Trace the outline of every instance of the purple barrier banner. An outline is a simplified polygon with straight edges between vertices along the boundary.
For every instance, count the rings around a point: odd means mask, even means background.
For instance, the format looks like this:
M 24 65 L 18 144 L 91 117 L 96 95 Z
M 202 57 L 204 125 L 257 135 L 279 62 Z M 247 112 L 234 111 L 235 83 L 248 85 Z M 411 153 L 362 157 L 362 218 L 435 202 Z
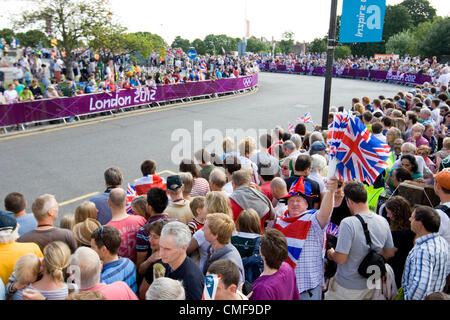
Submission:
M 341 69 L 333 68 L 333 76 L 367 78 L 371 80 L 380 80 L 396 82 L 401 82 L 407 84 L 422 84 L 425 82 L 432 82 L 432 78 L 426 75 L 396 72 L 391 72 L 380 70 L 348 69 L 350 68 Z M 311 67 L 296 65 L 287 65 L 260 63 L 259 68 L 264 71 L 273 71 L 282 72 L 289 71 L 297 73 L 302 73 L 310 75 L 326 75 L 326 67 Z
M 5 126 L 37 121 L 57 119 L 122 108 L 142 105 L 165 101 L 212 94 L 236 91 L 246 89 L 254 86 L 258 84 L 258 73 L 250 76 L 230 79 L 221 79 L 214 81 L 191 82 L 184 84 L 166 85 L 153 88 L 146 87 L 114 92 L 86 95 L 69 98 L 65 98 L 42 100 L 4 105 L 0 105 L 0 127 Z

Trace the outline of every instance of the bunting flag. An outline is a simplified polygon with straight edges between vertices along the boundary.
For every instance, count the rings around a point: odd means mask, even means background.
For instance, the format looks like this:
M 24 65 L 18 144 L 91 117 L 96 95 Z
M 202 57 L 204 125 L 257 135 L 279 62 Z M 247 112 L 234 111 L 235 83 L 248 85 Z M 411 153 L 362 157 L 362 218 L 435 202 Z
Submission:
M 126 208 L 126 212 L 129 214 L 133 214 L 132 208 L 131 205 L 132 200 L 137 197 L 137 194 L 135 189 L 132 185 L 128 184 L 126 199 L 127 199 Z
M 354 179 L 361 182 L 366 182 L 372 186 L 376 179 L 388 166 L 388 159 L 390 155 L 390 146 L 372 135 L 358 117 L 345 113 L 337 113 L 332 124 L 330 124 L 329 129 L 330 159 L 335 160 L 336 164 L 336 170 L 335 175 L 339 180 L 350 181 Z
M 202 297 L 202 300 L 215 300 L 215 298 L 217 291 L 219 281 L 221 276 L 219 275 L 214 274 L 210 274 L 210 275 L 205 276 L 205 284 Z

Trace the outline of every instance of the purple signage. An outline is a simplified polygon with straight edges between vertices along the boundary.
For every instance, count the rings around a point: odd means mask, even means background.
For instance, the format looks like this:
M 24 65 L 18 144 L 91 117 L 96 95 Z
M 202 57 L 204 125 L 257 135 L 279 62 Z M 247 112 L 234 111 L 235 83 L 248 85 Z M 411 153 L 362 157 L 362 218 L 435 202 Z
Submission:
M 37 121 L 49 120 L 110 110 L 127 107 L 131 107 L 165 101 L 212 94 L 236 91 L 246 89 L 254 86 L 258 84 L 258 73 L 254 75 L 231 79 L 221 79 L 214 81 L 191 82 L 184 84 L 180 84 L 159 86 L 153 89 L 148 87 L 107 93 L 103 93 L 79 96 L 70 98 L 64 98 L 35 101 L 4 105 L 0 105 L 0 127 Z
M 395 72 L 391 72 L 380 70 L 348 69 L 350 68 L 340 69 L 333 68 L 333 76 L 335 76 L 365 78 L 372 80 L 382 80 L 396 82 L 401 82 L 407 84 L 422 84 L 425 82 L 432 82 L 432 78 L 426 75 L 418 74 Z M 311 67 L 296 65 L 293 67 L 288 65 L 259 63 L 259 69 L 264 70 L 282 72 L 289 71 L 297 73 L 301 73 L 311 75 L 326 75 L 326 67 Z

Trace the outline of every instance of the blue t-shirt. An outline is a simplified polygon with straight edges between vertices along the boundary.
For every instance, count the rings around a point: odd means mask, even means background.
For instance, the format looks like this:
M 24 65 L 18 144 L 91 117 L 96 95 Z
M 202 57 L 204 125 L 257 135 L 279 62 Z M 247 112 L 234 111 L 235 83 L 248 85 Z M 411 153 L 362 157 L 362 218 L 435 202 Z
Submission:
M 94 203 L 98 211 L 97 219 L 102 225 L 106 225 L 112 218 L 112 213 L 110 208 L 107 203 L 107 201 L 109 197 L 109 192 L 105 192 L 96 195 L 91 198 L 90 201 Z
M 38 223 L 33 214 L 26 214 L 22 216 L 15 219 L 20 226 L 19 229 L 19 236 L 21 236 L 24 234 L 37 228 L 38 224 Z
M 136 269 L 135 265 L 131 260 L 127 258 L 122 257 L 118 260 L 104 264 L 102 269 L 100 281 L 106 284 L 110 284 L 117 281 L 122 281 L 128 284 L 128 285 L 136 295 L 138 293 L 138 289 L 136 279 Z

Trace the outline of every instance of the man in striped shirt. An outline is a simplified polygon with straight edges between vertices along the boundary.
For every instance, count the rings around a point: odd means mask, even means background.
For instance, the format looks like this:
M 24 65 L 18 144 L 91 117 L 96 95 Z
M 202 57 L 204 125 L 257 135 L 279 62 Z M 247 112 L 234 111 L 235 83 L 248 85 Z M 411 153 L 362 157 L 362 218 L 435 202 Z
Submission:
M 103 263 L 103 266 L 100 277 L 100 282 L 107 284 L 110 284 L 119 281 L 125 282 L 132 290 L 136 295 L 138 290 L 136 280 L 136 268 L 134 263 L 130 259 L 118 256 L 118 252 L 121 242 L 120 232 L 114 227 L 108 226 L 103 226 L 93 232 L 91 236 L 91 248 L 96 251 Z
M 440 218 L 434 209 L 424 206 L 418 206 L 414 211 L 410 219 L 411 223 L 411 229 L 416 235 L 416 243 L 407 258 L 402 278 L 402 285 L 405 300 L 422 300 L 432 293 L 437 292 L 441 292 L 444 288 L 447 276 L 450 272 L 450 259 L 447 241 L 438 234 L 440 223 Z

